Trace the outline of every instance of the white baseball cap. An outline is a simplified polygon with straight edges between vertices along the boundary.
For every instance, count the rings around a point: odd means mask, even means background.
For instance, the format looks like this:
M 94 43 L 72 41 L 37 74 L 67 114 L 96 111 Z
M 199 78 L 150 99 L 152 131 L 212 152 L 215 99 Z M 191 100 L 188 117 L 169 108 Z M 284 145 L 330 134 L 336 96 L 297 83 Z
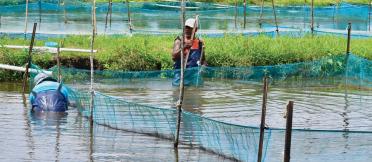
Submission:
M 198 22 L 195 22 L 197 21 L 193 18 L 190 18 L 186 20 L 185 25 L 186 26 L 193 28 L 195 27 L 193 26 L 198 27 Z

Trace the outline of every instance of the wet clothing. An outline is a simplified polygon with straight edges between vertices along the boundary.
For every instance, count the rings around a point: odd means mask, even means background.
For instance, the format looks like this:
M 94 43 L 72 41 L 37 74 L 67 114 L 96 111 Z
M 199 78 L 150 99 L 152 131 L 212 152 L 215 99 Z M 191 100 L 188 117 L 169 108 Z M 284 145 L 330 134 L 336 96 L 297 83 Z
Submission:
M 43 81 L 34 87 L 30 95 L 30 102 L 32 105 L 32 110 L 35 111 L 39 111 L 37 112 L 44 111 L 63 112 L 67 110 L 68 108 L 68 91 L 66 87 L 59 83 L 54 81 Z
M 199 69 L 195 67 L 199 67 L 200 63 L 200 58 L 202 57 L 203 47 L 204 45 L 202 41 L 198 39 L 194 39 L 192 45 L 191 49 L 184 50 L 184 54 L 185 53 L 189 50 L 190 50 L 188 58 L 186 65 L 184 84 L 184 85 L 188 86 L 189 85 L 194 85 L 201 84 L 201 78 L 199 75 Z M 179 55 L 175 56 L 175 54 L 173 54 L 174 65 L 174 69 L 176 69 L 175 73 L 174 71 L 174 76 L 172 84 L 177 87 L 180 83 L 181 73 L 180 75 L 180 70 L 176 70 L 181 68 L 181 59 Z M 177 36 L 174 49 L 179 48 L 180 50 L 181 38 Z M 205 64 L 204 57 L 202 60 L 203 64 Z

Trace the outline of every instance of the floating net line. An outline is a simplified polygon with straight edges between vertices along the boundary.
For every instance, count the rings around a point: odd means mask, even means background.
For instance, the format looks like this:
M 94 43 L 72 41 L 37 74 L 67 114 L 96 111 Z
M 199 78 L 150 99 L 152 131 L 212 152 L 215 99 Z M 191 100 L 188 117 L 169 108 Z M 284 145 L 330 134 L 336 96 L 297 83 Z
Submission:
M 333 82 L 343 83 L 345 87 L 354 87 L 358 90 L 366 90 L 371 93 L 372 83 L 372 61 L 350 54 L 346 55 L 325 57 L 319 60 L 289 64 L 269 66 L 243 67 L 208 67 L 188 69 L 185 73 L 196 74 L 191 78 L 197 80 L 201 78 L 215 80 L 238 80 L 248 84 L 259 84 L 264 76 L 270 76 L 270 84 L 294 87 L 304 86 L 300 80 L 317 80 L 316 84 L 327 83 L 329 78 Z M 226 123 L 183 110 L 181 123 L 180 142 L 191 146 L 209 151 L 233 160 L 246 161 L 256 161 L 258 149 L 259 131 L 258 126 L 248 126 Z M 146 134 L 172 140 L 174 139 L 176 126 L 176 110 L 171 108 L 165 108 L 129 102 L 124 99 L 95 91 L 94 100 L 93 118 L 94 122 L 115 129 Z M 343 151 L 349 157 L 359 157 L 352 160 L 362 161 L 370 158 L 368 152 L 372 146 L 371 131 L 323 130 L 295 129 L 292 138 L 292 161 L 328 161 L 332 159 L 345 160 L 345 156 L 339 156 Z M 83 116 L 90 118 L 90 101 L 91 97 L 86 86 L 90 79 L 90 71 L 86 70 L 70 68 L 62 68 L 62 74 L 70 92 L 69 98 Z M 175 70 L 126 72 L 122 71 L 94 70 L 96 87 L 101 83 L 112 84 L 129 84 L 141 80 L 152 80 L 173 78 Z M 284 130 L 280 128 L 272 128 L 266 128 L 264 144 L 264 159 L 268 161 L 279 161 L 284 147 Z M 361 139 L 367 140 L 362 146 L 347 147 Z M 289 85 L 284 81 L 293 79 L 297 81 Z M 52 68 L 53 74 L 57 75 L 57 68 Z M 343 148 L 339 143 L 347 143 Z
M 294 78 L 298 78 L 302 79 L 307 78 L 345 78 L 351 81 L 350 84 L 355 82 L 352 80 L 358 80 L 356 84 L 362 87 L 372 87 L 372 70 L 371 72 L 372 65 L 371 61 L 352 54 L 347 55 L 337 55 L 325 57 L 318 60 L 288 64 L 284 64 L 269 66 L 234 67 L 202 67 L 190 68 L 185 71 L 195 74 L 195 77 L 190 79 L 197 79 L 197 77 L 203 78 L 220 79 L 229 79 L 245 81 L 256 81 L 260 82 L 264 76 L 270 77 L 272 81 L 279 81 Z M 156 79 L 173 78 L 177 70 L 144 71 L 121 71 L 99 70 L 94 70 L 95 82 L 113 82 L 117 81 L 121 82 L 126 80 L 141 79 Z M 76 82 L 86 83 L 90 78 L 90 71 L 81 69 L 67 68 L 62 67 L 62 73 L 65 81 L 73 80 Z M 56 74 L 56 67 L 53 67 L 51 70 L 55 71 L 54 74 Z

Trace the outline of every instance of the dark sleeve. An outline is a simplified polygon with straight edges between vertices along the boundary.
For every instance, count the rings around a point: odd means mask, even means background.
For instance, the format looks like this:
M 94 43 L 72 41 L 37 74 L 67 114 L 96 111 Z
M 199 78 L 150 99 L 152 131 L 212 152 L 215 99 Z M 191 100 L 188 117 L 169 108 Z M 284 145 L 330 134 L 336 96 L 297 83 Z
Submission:
M 176 39 L 174 42 L 172 53 L 172 60 L 175 61 L 180 59 L 181 47 L 181 41 L 180 39 Z

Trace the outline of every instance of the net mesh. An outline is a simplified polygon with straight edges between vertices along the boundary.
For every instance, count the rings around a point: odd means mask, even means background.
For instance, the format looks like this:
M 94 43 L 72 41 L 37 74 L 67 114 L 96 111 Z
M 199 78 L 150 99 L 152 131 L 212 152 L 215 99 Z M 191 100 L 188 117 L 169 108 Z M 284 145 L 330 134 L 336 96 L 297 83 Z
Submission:
M 282 85 L 289 87 L 295 87 L 304 86 L 302 80 L 318 80 L 313 84 L 322 84 L 330 81 L 339 83 L 346 87 L 356 87 L 360 90 L 372 88 L 372 61 L 351 54 L 325 57 L 319 60 L 282 65 L 251 67 L 198 67 L 186 71 L 196 73 L 198 77 L 213 81 L 226 79 L 240 81 L 245 84 L 258 84 L 264 76 L 270 76 L 270 84 Z M 180 133 L 180 142 L 215 153 L 230 159 L 242 161 L 257 161 L 259 134 L 259 127 L 240 125 L 223 122 L 183 110 L 182 115 Z M 94 95 L 93 118 L 95 123 L 107 126 L 116 129 L 145 134 L 173 140 L 175 135 L 177 114 L 175 109 L 130 102 L 121 98 L 95 91 Z M 347 157 L 360 156 L 355 161 L 362 161 L 371 157 L 365 156 L 366 151 L 363 146 L 346 148 L 340 147 L 340 143 L 352 143 L 362 138 L 372 142 L 369 131 L 325 130 L 294 129 L 292 140 L 292 161 L 314 161 L 345 160 L 345 156 L 338 155 L 348 149 Z M 69 98 L 83 116 L 90 117 L 90 102 L 91 96 L 87 89 L 91 71 L 71 68 L 62 68 L 62 74 L 70 92 Z M 102 84 L 120 84 L 129 86 L 134 83 L 144 80 L 154 81 L 159 80 L 168 80 L 174 76 L 175 70 L 130 72 L 118 71 L 96 70 L 94 74 L 95 78 L 95 88 Z M 264 143 L 264 160 L 271 161 L 280 161 L 281 153 L 284 147 L 284 130 L 280 128 L 272 128 L 266 128 Z M 57 68 L 50 69 L 54 75 L 58 75 Z M 289 80 L 296 80 L 290 85 L 284 83 Z M 315 142 L 317 147 L 307 148 Z M 366 142 L 366 147 L 370 146 L 370 142 Z

